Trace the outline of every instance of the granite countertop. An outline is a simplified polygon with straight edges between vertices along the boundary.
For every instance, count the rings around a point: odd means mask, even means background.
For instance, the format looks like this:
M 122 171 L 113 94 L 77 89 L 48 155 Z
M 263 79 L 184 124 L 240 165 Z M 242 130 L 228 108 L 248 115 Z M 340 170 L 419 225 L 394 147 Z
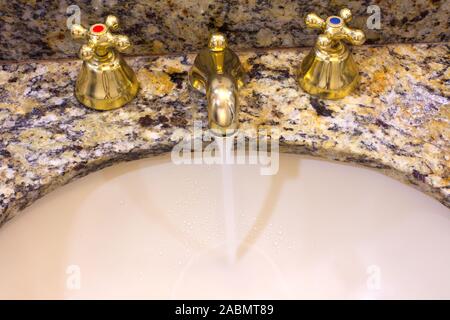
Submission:
M 350 7 L 354 17 L 350 25 L 365 32 L 368 44 L 438 42 L 450 40 L 449 26 L 450 2 L 445 0 L 380 0 L 374 1 L 314 0 L 275 0 L 267 1 L 245 0 L 179 0 L 175 1 L 159 0 L 129 0 L 125 1 L 79 0 L 37 1 L 9 0 L 0 2 L 0 60 L 49 59 L 75 57 L 80 44 L 72 40 L 66 25 L 67 18 L 72 17 L 76 10 L 67 12 L 67 8 L 74 5 L 78 6 L 82 25 L 86 26 L 103 21 L 108 14 L 115 14 L 121 21 L 120 32 L 129 36 L 133 44 L 131 53 L 137 55 L 156 53 L 194 52 L 203 48 L 212 29 L 218 28 L 225 33 L 230 44 L 236 49 L 313 46 L 317 37 L 317 32 L 306 27 L 303 20 L 307 13 L 315 12 L 323 17 L 337 14 L 342 7 Z M 369 28 L 367 24 L 374 12 L 373 5 L 380 10 L 380 29 Z
M 265 50 L 241 53 L 241 59 L 249 74 L 249 83 L 241 91 L 241 110 L 239 116 L 242 129 L 255 128 L 276 128 L 280 134 L 280 150 L 284 152 L 305 154 L 377 168 L 387 174 L 415 186 L 450 207 L 450 148 L 449 43 L 412 45 L 364 46 L 352 49 L 362 75 L 360 86 L 352 95 L 338 101 L 329 101 L 313 98 L 300 90 L 295 79 L 296 68 L 309 49 Z M 193 60 L 191 55 L 132 57 L 129 62 L 136 72 L 142 87 L 138 97 L 124 108 L 106 112 L 93 111 L 80 105 L 73 96 L 74 83 L 82 62 L 74 60 L 51 62 L 28 62 L 0 65 L 0 224 L 10 219 L 23 208 L 52 190 L 86 174 L 121 161 L 137 159 L 167 152 L 192 130 L 194 120 L 200 119 L 206 124 L 206 102 L 203 96 L 189 89 L 187 81 L 187 73 Z

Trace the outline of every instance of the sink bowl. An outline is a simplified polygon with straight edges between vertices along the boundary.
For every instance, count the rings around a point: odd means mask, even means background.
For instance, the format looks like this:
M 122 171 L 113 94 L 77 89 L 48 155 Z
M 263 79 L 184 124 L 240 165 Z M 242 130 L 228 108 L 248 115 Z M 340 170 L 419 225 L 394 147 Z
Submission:
M 450 298 L 450 216 L 447 208 L 430 197 L 410 187 L 370 169 L 291 155 L 280 155 L 280 170 L 276 176 L 261 176 L 258 166 L 238 165 L 232 166 L 233 206 L 223 203 L 222 167 L 218 165 L 175 165 L 165 156 L 114 165 L 58 189 L 29 207 L 0 230 L 0 298 L 60 299 L 101 298 L 166 298 L 232 298 L 236 299 L 313 298 L 373 299 L 382 298 Z M 226 256 L 231 248 L 227 236 L 225 211 L 234 209 L 236 253 L 235 261 Z

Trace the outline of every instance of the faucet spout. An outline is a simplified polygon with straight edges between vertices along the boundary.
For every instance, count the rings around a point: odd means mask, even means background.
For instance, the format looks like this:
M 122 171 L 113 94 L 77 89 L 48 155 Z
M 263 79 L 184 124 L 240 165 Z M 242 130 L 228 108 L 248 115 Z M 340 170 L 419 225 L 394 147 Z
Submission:
M 208 120 L 210 129 L 217 135 L 224 136 L 233 135 L 238 128 L 238 120 L 237 116 L 238 110 L 238 98 L 237 87 L 234 80 L 229 77 L 221 75 L 217 75 L 212 78 L 206 91 L 208 107 Z
M 225 36 L 220 33 L 213 33 L 210 37 L 208 47 L 200 51 L 195 60 L 194 64 L 189 73 L 189 80 L 192 87 L 206 94 L 208 109 L 208 117 L 209 127 L 214 134 L 221 136 L 226 136 L 234 134 L 238 128 L 239 123 L 238 118 L 239 111 L 238 90 L 244 85 L 245 79 L 245 74 L 238 56 L 231 50 L 227 46 L 227 42 Z

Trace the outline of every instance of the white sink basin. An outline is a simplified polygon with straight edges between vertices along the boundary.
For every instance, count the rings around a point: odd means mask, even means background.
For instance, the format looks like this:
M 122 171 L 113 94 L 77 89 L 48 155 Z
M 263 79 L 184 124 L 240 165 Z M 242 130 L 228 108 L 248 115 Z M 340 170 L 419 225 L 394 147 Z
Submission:
M 0 230 L 0 298 L 316 298 L 450 298 L 450 211 L 435 200 L 412 188 L 372 170 L 290 155 L 281 155 L 279 174 L 272 176 L 261 176 L 257 166 L 233 166 L 238 252 L 235 264 L 227 262 L 222 198 L 221 168 L 217 166 L 193 165 L 174 166 L 167 156 L 121 164 L 90 175 L 55 191 L 34 204 Z

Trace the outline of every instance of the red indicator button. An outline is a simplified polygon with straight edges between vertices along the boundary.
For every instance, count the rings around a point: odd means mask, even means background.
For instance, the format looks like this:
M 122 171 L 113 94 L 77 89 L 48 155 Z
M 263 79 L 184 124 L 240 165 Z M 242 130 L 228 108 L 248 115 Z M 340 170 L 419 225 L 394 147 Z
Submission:
M 95 25 L 92 27 L 92 31 L 95 33 L 100 33 L 104 31 L 105 27 L 103 25 L 97 24 L 99 25 Z

